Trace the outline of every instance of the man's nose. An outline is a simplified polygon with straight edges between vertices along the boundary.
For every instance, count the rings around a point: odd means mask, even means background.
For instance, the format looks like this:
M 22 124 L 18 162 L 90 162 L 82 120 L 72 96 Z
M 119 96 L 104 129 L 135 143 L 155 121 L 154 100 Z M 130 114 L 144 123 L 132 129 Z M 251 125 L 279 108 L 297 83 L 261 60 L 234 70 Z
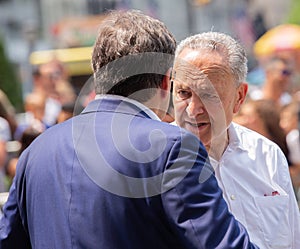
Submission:
M 198 96 L 194 96 L 187 101 L 187 106 L 186 111 L 188 115 L 190 118 L 194 118 L 198 115 L 204 113 L 205 108 L 204 105 Z

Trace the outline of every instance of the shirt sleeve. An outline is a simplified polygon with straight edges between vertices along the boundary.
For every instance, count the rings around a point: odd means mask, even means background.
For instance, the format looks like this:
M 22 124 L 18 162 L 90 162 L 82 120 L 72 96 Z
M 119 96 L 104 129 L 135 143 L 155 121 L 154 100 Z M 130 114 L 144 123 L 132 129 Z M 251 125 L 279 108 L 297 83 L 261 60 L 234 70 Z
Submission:
M 167 214 L 169 221 L 175 232 L 182 240 L 186 248 L 201 248 L 205 249 L 214 248 L 258 248 L 251 243 L 247 232 L 243 226 L 229 213 L 227 205 L 222 197 L 222 193 L 218 185 L 204 147 L 195 136 L 184 134 L 181 141 L 176 143 L 170 153 L 168 160 L 168 164 L 164 178 L 163 187 L 172 184 L 176 185 L 172 188 L 169 188 L 162 196 L 162 200 L 166 214 Z

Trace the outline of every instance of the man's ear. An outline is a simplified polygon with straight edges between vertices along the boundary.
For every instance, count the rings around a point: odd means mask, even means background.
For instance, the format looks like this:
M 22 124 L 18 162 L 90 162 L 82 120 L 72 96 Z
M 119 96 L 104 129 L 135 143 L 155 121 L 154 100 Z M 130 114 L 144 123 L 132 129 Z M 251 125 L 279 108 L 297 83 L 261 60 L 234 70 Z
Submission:
M 236 94 L 237 94 L 236 99 L 236 101 L 233 111 L 234 114 L 238 112 L 239 111 L 241 106 L 245 100 L 246 96 L 247 96 L 248 88 L 248 84 L 244 82 L 242 83 L 238 86 L 238 88 Z
M 161 83 L 162 94 L 167 93 L 168 95 L 171 89 L 171 80 L 172 68 L 170 68 L 166 73 L 163 78 L 162 85 Z

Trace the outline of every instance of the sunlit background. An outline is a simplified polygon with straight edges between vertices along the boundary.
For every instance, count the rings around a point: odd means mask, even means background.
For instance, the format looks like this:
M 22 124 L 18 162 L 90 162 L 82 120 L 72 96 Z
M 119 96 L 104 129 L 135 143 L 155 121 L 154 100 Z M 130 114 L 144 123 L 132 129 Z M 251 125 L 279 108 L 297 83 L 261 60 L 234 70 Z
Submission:
M 239 40 L 247 50 L 249 72 L 247 79 L 249 86 L 249 92 L 254 92 L 265 84 L 266 74 L 263 69 L 262 65 L 274 56 L 288 61 L 289 70 L 282 70 L 278 75 L 289 73 L 290 77 L 286 77 L 291 83 L 288 90 L 300 103 L 300 0 L 0 0 L 0 111 L 2 122 L 2 132 L 6 132 L 6 137 L 0 135 L 0 210 L 8 195 L 8 190 L 15 173 L 16 164 L 19 154 L 42 132 L 46 129 L 45 121 L 46 113 L 42 118 L 34 115 L 35 112 L 46 112 L 45 101 L 51 99 L 57 102 L 60 108 L 54 124 L 61 122 L 75 115 L 74 104 L 79 102 L 79 107 L 83 107 L 96 96 L 91 85 L 87 89 L 84 95 L 81 89 L 85 89 L 92 72 L 90 63 L 92 47 L 96 37 L 98 28 L 108 11 L 114 9 L 124 10 L 131 9 L 138 9 L 149 15 L 157 18 L 163 21 L 179 41 L 191 35 L 206 31 L 220 31 L 228 34 Z M 32 87 L 37 86 L 37 77 L 33 74 L 40 65 L 47 65 L 47 61 L 55 63 L 50 63 L 51 71 L 45 73 L 43 83 L 51 81 L 55 87 L 55 99 L 50 97 L 49 89 L 43 90 L 42 95 L 31 95 L 30 101 L 35 100 L 36 109 L 28 110 L 28 96 L 36 90 Z M 296 195 L 300 201 L 300 167 L 299 172 L 291 170 Z M 30 142 L 25 142 L 17 136 L 20 127 L 35 127 L 28 135 L 25 131 L 21 137 L 29 138 Z M 300 115 L 299 111 L 293 117 Z
M 138 9 L 163 21 L 175 35 L 178 41 L 189 35 L 210 30 L 228 33 L 239 39 L 247 49 L 250 71 L 257 65 L 253 51 L 253 45 L 258 38 L 269 29 L 282 23 L 300 21 L 294 18 L 300 15 L 294 12 L 298 1 L 286 0 L 200 0 L 63 0 L 0 0 L 0 41 L 2 52 L 0 75 L 0 87 L 9 97 L 14 105 L 18 108 L 22 99 L 32 89 L 31 68 L 34 64 L 42 63 L 50 57 L 49 51 L 44 53 L 32 53 L 36 51 L 51 50 L 57 49 L 80 48 L 73 50 L 60 50 L 60 54 L 56 51 L 56 57 L 65 62 L 70 68 L 72 84 L 77 87 L 82 83 L 91 72 L 89 63 L 90 53 L 90 47 L 94 42 L 97 28 L 108 9 Z M 8 67 L 7 62 L 12 66 L 10 77 L 6 76 L 10 70 L 2 68 Z

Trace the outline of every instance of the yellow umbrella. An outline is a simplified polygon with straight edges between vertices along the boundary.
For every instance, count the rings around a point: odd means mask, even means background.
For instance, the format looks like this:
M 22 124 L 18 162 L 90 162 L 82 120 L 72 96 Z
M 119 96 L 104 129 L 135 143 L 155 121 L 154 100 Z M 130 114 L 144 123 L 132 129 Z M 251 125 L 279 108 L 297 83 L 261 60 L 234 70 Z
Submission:
M 276 52 L 291 50 L 300 49 L 300 25 L 290 24 L 283 24 L 273 28 L 269 30 L 262 36 L 257 40 L 253 47 L 254 53 L 258 57 L 262 56 L 266 56 Z

